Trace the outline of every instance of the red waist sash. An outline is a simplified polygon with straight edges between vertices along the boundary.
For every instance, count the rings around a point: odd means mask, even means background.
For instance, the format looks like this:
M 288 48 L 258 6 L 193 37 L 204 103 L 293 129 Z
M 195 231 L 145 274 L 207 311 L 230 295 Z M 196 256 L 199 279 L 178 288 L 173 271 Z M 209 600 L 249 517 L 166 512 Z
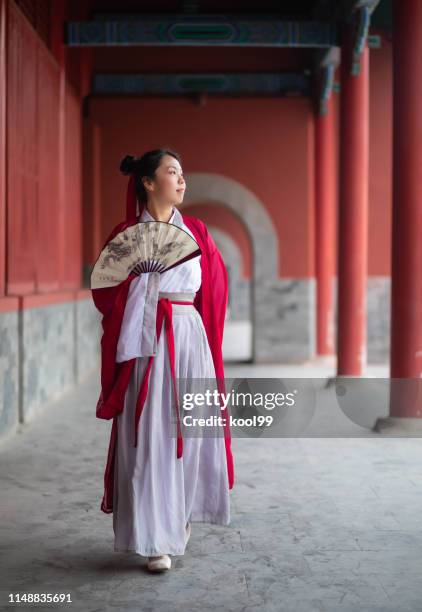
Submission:
M 189 304 L 193 306 L 194 302 L 184 301 L 176 301 L 165 298 L 159 298 L 157 306 L 156 326 L 157 342 L 157 351 L 158 349 L 158 342 L 160 338 L 163 321 L 164 319 L 169 356 L 175 399 L 177 420 L 177 458 L 181 458 L 183 451 L 183 442 L 180 419 L 179 403 L 176 383 L 175 360 L 175 349 L 172 316 L 172 304 Z M 151 355 L 141 384 L 136 405 L 135 418 L 135 437 L 134 446 L 137 447 L 139 420 L 147 397 L 150 373 L 155 355 Z

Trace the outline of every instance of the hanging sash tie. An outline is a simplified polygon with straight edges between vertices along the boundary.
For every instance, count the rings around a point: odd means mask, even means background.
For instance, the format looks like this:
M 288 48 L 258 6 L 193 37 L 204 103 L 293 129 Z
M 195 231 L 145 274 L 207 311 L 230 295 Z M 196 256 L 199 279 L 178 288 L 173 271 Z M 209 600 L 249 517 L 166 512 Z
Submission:
M 165 298 L 159 298 L 157 305 L 156 327 L 157 341 L 157 351 L 158 349 L 158 342 L 160 338 L 162 325 L 164 320 L 166 333 L 172 380 L 173 382 L 176 408 L 177 422 L 177 458 L 181 458 L 183 453 L 183 442 L 180 418 L 179 405 L 176 382 L 175 361 L 175 350 L 172 317 L 172 303 L 177 304 L 188 304 L 193 305 L 194 302 L 188 301 L 176 301 Z M 141 384 L 136 406 L 135 419 L 135 439 L 134 446 L 137 447 L 138 435 L 138 427 L 140 418 L 148 392 L 149 378 L 152 365 L 155 355 L 150 355 L 147 367 Z

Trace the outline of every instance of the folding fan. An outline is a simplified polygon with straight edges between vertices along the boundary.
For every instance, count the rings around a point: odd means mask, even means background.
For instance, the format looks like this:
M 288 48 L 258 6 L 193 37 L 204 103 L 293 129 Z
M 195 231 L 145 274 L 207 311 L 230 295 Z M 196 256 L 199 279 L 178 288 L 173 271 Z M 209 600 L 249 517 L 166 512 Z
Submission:
M 126 279 L 135 266 L 138 272 L 152 272 L 156 271 L 162 273 L 201 254 L 201 250 L 197 242 L 188 232 L 174 224 L 168 222 L 154 221 L 143 221 L 130 226 L 118 234 L 105 246 L 95 264 L 91 276 L 91 289 L 95 289 L 115 286 Z

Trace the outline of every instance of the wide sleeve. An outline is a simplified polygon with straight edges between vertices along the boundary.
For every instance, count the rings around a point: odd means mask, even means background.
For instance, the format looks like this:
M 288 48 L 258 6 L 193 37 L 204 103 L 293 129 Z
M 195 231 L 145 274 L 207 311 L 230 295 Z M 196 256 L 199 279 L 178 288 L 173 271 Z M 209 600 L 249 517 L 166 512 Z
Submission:
M 126 303 L 120 333 L 117 344 L 116 362 L 123 362 L 138 357 L 155 355 L 157 350 L 156 321 L 158 298 L 160 283 L 160 272 L 150 272 L 141 274 L 131 281 Z

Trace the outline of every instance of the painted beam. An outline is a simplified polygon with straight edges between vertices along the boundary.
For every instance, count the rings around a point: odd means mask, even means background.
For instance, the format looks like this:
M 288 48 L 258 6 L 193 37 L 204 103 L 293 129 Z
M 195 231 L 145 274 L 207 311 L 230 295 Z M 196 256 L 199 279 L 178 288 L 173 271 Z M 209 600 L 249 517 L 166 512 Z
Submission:
M 333 47 L 328 50 L 319 50 L 314 53 L 314 87 L 314 97 L 317 104 L 316 109 L 318 114 L 325 115 L 328 109 L 328 105 L 334 86 L 334 82 L 335 72 L 341 61 L 340 47 Z
M 178 94 L 185 95 L 191 93 L 240 94 L 277 94 L 282 95 L 287 93 L 307 96 L 310 92 L 310 77 L 302 73 L 287 73 L 283 74 L 271 73 L 245 73 L 241 74 L 219 73 L 209 73 L 193 74 L 189 73 L 167 74 L 113 74 L 97 73 L 93 75 L 92 94 Z
M 338 44 L 338 32 L 336 24 L 329 22 L 303 21 L 285 21 L 269 16 L 262 17 L 258 16 L 249 17 L 222 15 L 153 15 L 149 14 L 135 20 L 125 19 L 65 22 L 65 44 L 69 46 L 137 46 L 141 45 L 178 46 L 291 47 L 326 48 Z

